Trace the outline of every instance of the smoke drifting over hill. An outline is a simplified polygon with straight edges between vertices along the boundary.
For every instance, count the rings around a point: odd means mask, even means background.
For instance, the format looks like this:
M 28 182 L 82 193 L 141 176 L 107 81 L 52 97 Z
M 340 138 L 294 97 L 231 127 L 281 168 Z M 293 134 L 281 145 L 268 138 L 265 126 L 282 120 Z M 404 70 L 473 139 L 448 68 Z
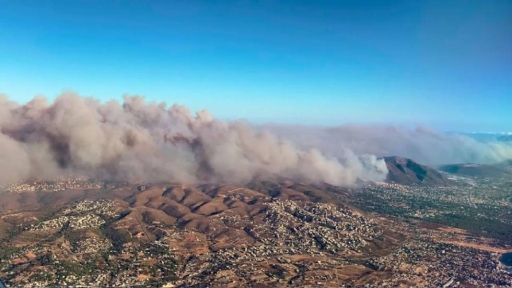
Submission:
M 19 104 L 8 100 L 6 96 L 0 96 L 0 185 L 31 178 L 50 179 L 60 176 L 84 176 L 136 181 L 222 182 L 247 182 L 254 178 L 263 179 L 278 176 L 301 180 L 325 182 L 336 185 L 351 185 L 358 179 L 369 180 L 383 180 L 388 172 L 385 163 L 374 156 L 358 156 L 349 150 L 336 153 L 339 159 L 329 158 L 316 149 L 298 150 L 289 142 L 283 141 L 274 135 L 254 128 L 246 122 L 223 122 L 215 119 L 206 111 L 199 111 L 193 117 L 185 106 L 174 105 L 167 109 L 166 104 L 146 103 L 142 97 L 125 97 L 122 104 L 115 101 L 102 104 L 92 98 L 83 98 L 73 93 L 64 93 L 52 103 L 43 98 L 36 98 L 25 104 Z
M 412 129 L 404 127 L 388 126 L 350 125 L 328 128 L 297 126 L 275 125 L 267 125 L 265 128 L 284 138 L 288 139 L 303 149 L 310 147 L 317 147 L 328 154 L 336 156 L 341 147 L 352 150 L 357 154 L 366 153 L 376 155 L 380 157 L 396 155 L 409 158 L 426 165 L 435 165 L 459 163 L 480 163 L 484 164 L 500 162 L 512 158 L 512 143 L 496 141 L 478 141 L 470 137 L 462 135 L 449 135 L 437 132 L 425 127 L 419 127 Z

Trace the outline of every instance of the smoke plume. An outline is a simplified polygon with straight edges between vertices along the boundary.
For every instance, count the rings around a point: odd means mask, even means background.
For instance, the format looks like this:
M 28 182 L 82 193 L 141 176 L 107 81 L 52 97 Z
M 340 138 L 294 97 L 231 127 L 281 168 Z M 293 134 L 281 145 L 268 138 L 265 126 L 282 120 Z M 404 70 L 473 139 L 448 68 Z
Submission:
M 317 149 L 310 147 L 306 150 L 299 150 L 290 142 L 283 141 L 271 133 L 254 128 L 247 122 L 225 122 L 214 119 L 206 110 L 200 111 L 193 117 L 185 106 L 173 105 L 168 108 L 165 103 L 146 103 L 142 97 L 124 97 L 124 103 L 113 101 L 102 104 L 93 98 L 84 98 L 72 93 L 65 93 L 50 104 L 45 98 L 36 98 L 25 104 L 15 103 L 0 95 L 0 185 L 28 179 L 51 179 L 61 176 L 84 176 L 133 181 L 177 181 L 190 183 L 207 182 L 246 182 L 256 178 L 263 179 L 278 176 L 301 180 L 325 182 L 335 185 L 351 185 L 358 179 L 379 181 L 385 178 L 387 170 L 384 162 L 371 155 L 359 156 L 349 150 L 337 151 L 336 158 L 328 157 Z
M 265 129 L 269 130 L 282 137 L 291 141 L 303 149 L 310 147 L 317 147 L 326 153 L 336 156 L 340 155 L 341 147 L 352 150 L 357 154 L 367 153 L 379 156 L 400 156 L 410 158 L 423 164 L 435 166 L 445 164 L 468 163 L 475 163 L 488 164 L 500 162 L 512 158 L 512 142 L 486 141 L 478 141 L 465 135 L 440 133 L 425 127 L 417 127 L 413 129 L 397 126 L 389 126 L 349 125 L 327 128 L 284 125 L 266 125 Z

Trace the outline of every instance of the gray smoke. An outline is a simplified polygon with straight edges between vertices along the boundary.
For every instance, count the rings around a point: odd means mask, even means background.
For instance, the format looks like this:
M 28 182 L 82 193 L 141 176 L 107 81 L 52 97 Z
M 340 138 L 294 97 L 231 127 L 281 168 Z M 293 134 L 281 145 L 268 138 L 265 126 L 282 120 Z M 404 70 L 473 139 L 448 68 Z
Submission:
M 410 158 L 423 164 L 435 166 L 445 164 L 468 163 L 476 163 L 487 164 L 500 162 L 512 158 L 512 142 L 479 141 L 464 135 L 440 133 L 426 127 L 418 127 L 414 129 L 399 126 L 349 125 L 328 128 L 271 124 L 264 127 L 276 134 L 295 143 L 299 148 L 317 147 L 326 153 L 336 156 L 340 155 L 341 148 L 349 149 L 357 154 L 367 153 L 379 156 L 400 156 Z
M 255 129 L 245 121 L 223 122 L 215 119 L 205 110 L 197 112 L 193 117 L 185 106 L 175 105 L 168 108 L 165 103 L 146 103 L 142 97 L 125 97 L 123 104 L 113 101 L 103 104 L 91 98 L 83 98 L 73 93 L 64 93 L 52 103 L 43 98 L 36 98 L 25 104 L 15 103 L 0 95 L 0 184 L 11 183 L 27 179 L 50 179 L 61 176 L 84 176 L 133 181 L 177 181 L 190 183 L 207 182 L 246 182 L 256 178 L 263 179 L 278 176 L 294 179 L 329 183 L 335 185 L 351 185 L 359 179 L 379 181 L 385 178 L 387 170 L 384 162 L 371 155 L 359 156 L 349 150 L 335 153 L 340 158 L 329 158 L 313 147 L 302 150 L 268 132 Z

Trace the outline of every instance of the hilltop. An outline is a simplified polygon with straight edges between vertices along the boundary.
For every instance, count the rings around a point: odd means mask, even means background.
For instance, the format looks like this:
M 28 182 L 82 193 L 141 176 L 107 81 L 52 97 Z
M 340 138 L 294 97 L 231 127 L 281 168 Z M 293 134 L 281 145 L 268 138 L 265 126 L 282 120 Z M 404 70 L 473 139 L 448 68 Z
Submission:
M 406 185 L 449 185 L 450 181 L 438 171 L 430 167 L 418 163 L 410 159 L 396 156 L 391 156 L 389 157 L 384 157 L 389 173 L 387 177 L 388 182 Z

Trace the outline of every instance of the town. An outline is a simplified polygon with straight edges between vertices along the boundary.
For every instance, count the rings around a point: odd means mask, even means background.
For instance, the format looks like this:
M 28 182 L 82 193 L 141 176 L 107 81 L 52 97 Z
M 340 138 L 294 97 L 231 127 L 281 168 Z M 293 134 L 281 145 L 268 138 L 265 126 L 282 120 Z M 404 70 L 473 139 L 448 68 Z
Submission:
M 427 287 L 492 284 L 499 288 L 512 285 L 512 272 L 497 260 L 501 254 L 512 250 L 512 246 L 499 239 L 472 234 L 466 230 L 423 221 L 425 210 L 410 211 L 399 217 L 384 218 L 375 211 L 363 212 L 341 204 L 305 202 L 264 196 L 241 187 L 217 193 L 211 202 L 239 203 L 232 207 L 250 206 L 255 211 L 244 215 L 229 209 L 221 213 L 212 213 L 206 217 L 195 214 L 173 220 L 134 214 L 137 209 L 150 209 L 145 206 L 130 208 L 128 203 L 103 199 L 78 201 L 37 218 L 19 222 L 3 238 L 6 245 L 0 255 L 0 275 L 8 284 L 48 286 L 55 285 L 133 286 L 174 287 L 186 287 L 208 283 L 225 287 L 266 285 L 391 287 L 404 286 Z M 459 205 L 478 203 L 476 195 L 470 203 L 467 197 L 441 196 L 457 188 L 472 196 L 467 190 L 469 186 L 433 189 L 379 183 L 354 190 L 349 202 L 357 204 L 362 195 L 378 195 L 382 200 L 401 199 L 413 194 L 420 199 L 430 194 L 437 201 L 453 201 Z M 132 193 L 167 193 L 165 186 L 131 185 Z M 488 194 L 481 201 L 507 206 L 497 195 Z M 190 226 L 190 219 L 206 219 L 204 224 Z M 25 216 L 19 213 L 15 216 L 3 215 L 2 222 Z M 377 206 L 375 202 L 368 202 L 367 210 Z M 407 207 L 389 203 L 390 209 Z M 182 185 L 171 190 L 189 189 Z M 400 220 L 403 216 L 410 217 L 409 221 Z M 435 210 L 432 215 L 440 215 L 439 210 Z M 496 182 L 488 188 L 498 187 Z
M 8 192 L 18 193 L 22 192 L 41 191 L 62 191 L 72 189 L 101 189 L 104 185 L 103 181 L 96 180 L 92 180 L 88 178 L 84 177 L 63 177 L 55 179 L 54 181 L 45 181 L 41 180 L 28 182 L 26 181 L 16 184 L 12 184 L 2 189 Z

